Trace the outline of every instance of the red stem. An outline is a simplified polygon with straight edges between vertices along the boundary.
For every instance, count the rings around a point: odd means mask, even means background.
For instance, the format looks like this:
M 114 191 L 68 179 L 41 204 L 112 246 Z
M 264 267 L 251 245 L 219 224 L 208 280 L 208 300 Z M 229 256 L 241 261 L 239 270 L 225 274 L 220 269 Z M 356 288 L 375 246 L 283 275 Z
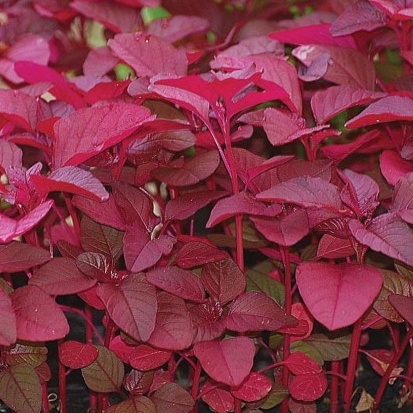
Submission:
M 234 413 L 241 413 L 242 409 L 242 404 L 240 399 L 234 398 Z
M 330 385 L 330 412 L 333 413 L 339 413 L 339 383 L 340 365 L 341 361 L 337 360 L 333 360 L 331 363 L 331 373 L 332 373 Z
M 43 382 L 42 385 L 42 401 L 43 413 L 50 413 L 49 402 L 48 389 L 47 382 Z
M 200 364 L 197 360 L 196 365 L 194 372 L 192 384 L 191 393 L 192 398 L 195 400 L 197 399 L 200 381 L 202 369 Z M 195 405 L 192 411 L 192 413 L 197 413 L 198 409 L 198 405 L 196 402 Z
M 67 409 L 66 405 L 67 405 L 66 383 L 66 370 L 64 365 L 59 360 L 58 367 L 58 373 L 59 381 L 58 379 L 59 384 L 58 387 L 59 387 L 60 409 L 60 413 L 67 413 Z M 63 341 L 64 340 L 58 340 L 57 344 L 58 346 L 58 350 Z

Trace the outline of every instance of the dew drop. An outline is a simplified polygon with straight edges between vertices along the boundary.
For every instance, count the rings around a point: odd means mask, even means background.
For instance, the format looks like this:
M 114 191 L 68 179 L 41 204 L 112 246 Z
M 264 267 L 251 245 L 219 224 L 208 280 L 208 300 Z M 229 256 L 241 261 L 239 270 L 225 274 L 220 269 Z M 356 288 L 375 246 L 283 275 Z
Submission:
M 143 33 L 141 32 L 136 32 L 134 36 L 137 41 L 141 40 L 142 36 L 143 38 Z

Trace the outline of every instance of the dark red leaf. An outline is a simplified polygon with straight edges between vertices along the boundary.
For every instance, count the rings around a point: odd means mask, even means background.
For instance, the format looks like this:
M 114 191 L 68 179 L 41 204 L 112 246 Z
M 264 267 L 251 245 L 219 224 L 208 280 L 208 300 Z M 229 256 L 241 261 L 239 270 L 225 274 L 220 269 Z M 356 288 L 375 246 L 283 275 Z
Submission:
M 77 369 L 85 367 L 89 365 L 97 359 L 99 352 L 95 346 L 91 344 L 86 344 L 76 341 L 69 340 L 64 342 L 58 346 L 59 354 L 59 359 L 62 364 L 69 368 L 73 369 Z
M 327 380 L 324 374 L 320 373 L 321 374 L 303 374 L 298 376 L 294 376 L 289 384 L 289 391 L 292 397 L 293 397 L 297 400 L 308 401 L 313 401 L 321 397 L 325 392 L 328 386 Z
M 13 308 L 12 304 L 12 300 L 9 295 L 0 288 L 0 322 L 1 326 L 0 333 L 0 344 L 3 346 L 10 346 L 15 343 L 17 338 L 16 333 L 16 317 Z
M 405 296 L 400 294 L 390 294 L 388 299 L 392 306 L 396 309 L 406 322 L 413 326 L 413 301 L 412 297 Z
M 230 392 L 214 383 L 209 382 L 211 381 L 207 381 L 202 387 L 200 393 L 202 400 L 215 411 L 219 413 L 225 413 L 229 412 L 233 410 L 234 402 L 234 398 Z
M 152 394 L 151 399 L 155 405 L 157 412 L 180 413 L 188 413 L 192 410 L 195 403 L 193 399 L 189 393 L 176 383 L 167 383 L 161 387 Z
M 128 359 L 130 365 L 134 368 L 143 371 L 152 370 L 157 368 L 163 365 L 168 362 L 172 355 L 172 353 L 168 351 L 161 350 L 147 345 L 140 345 L 132 349 Z

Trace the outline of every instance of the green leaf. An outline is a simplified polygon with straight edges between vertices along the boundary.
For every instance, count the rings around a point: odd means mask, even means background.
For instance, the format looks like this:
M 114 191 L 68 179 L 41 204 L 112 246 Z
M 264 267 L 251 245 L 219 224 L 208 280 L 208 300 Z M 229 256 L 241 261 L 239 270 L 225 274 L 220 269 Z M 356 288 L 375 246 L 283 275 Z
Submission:
M 30 364 L 22 363 L 8 368 L 0 372 L 0 399 L 11 409 L 17 413 L 39 413 L 41 409 L 42 397 L 42 392 L 40 382 L 37 374 L 35 370 Z
M 271 409 L 281 403 L 288 395 L 288 390 L 283 387 L 281 383 L 274 383 L 272 390 L 266 398 L 264 403 L 259 407 L 264 410 Z
M 105 347 L 101 346 L 95 346 L 99 349 L 99 354 L 96 360 L 88 366 L 81 369 L 83 377 L 87 386 L 93 391 L 97 392 L 108 393 L 118 391 L 121 387 L 124 375 L 124 365 L 114 353 Z
M 351 335 L 339 336 L 340 337 L 330 338 L 323 334 L 313 334 L 308 337 L 305 341 L 310 344 L 317 349 L 322 356 L 325 361 L 340 360 L 348 358 L 350 349 Z
M 290 349 L 291 353 L 297 352 L 298 351 L 304 353 L 316 362 L 321 366 L 324 364 L 324 358 L 322 354 L 311 344 L 307 342 L 303 341 L 299 340 L 301 341 L 294 341 L 291 345 Z

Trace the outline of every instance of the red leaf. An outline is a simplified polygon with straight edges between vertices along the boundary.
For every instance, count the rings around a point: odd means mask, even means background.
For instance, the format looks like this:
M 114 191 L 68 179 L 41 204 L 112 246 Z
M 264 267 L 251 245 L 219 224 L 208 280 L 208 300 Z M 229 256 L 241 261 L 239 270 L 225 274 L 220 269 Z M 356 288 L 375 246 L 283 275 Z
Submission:
M 101 182 L 93 176 L 91 172 L 75 167 L 70 166 L 66 167 L 62 167 L 55 170 L 48 176 L 37 175 L 33 175 L 31 179 L 39 191 L 46 194 L 55 191 L 62 191 L 77 194 L 87 198 L 100 201 L 108 200 L 109 195 Z
M 154 119 L 146 108 L 134 104 L 119 102 L 103 105 L 80 109 L 72 114 L 57 121 L 54 126 L 55 134 L 56 135 L 54 149 L 54 167 L 58 168 L 62 166 L 75 166 L 81 164 L 95 155 L 120 142 L 127 137 L 145 122 Z
M 327 380 L 324 374 L 320 373 L 321 374 L 306 374 L 295 376 L 292 378 L 288 388 L 291 395 L 293 397 L 297 400 L 308 401 L 313 401 L 321 397 L 325 392 L 328 386 Z
M 104 303 L 107 310 L 110 316 L 117 325 L 128 334 L 138 341 L 147 341 L 151 335 L 155 328 L 158 306 L 155 288 L 147 282 L 145 277 L 141 274 L 131 274 L 122 281 L 119 285 L 109 284 L 104 284 L 99 286 L 97 291 L 98 295 Z
M 12 300 L 8 294 L 6 294 L 0 287 L 0 323 L 1 327 L 0 332 L 0 345 L 5 346 L 10 346 L 15 343 L 17 338 L 16 333 L 16 317 L 13 308 L 12 304 Z
M 76 259 L 76 265 L 79 271 L 80 271 L 88 277 L 98 281 L 105 282 L 113 282 L 117 281 L 117 273 L 114 267 L 113 263 L 109 257 L 103 254 L 94 252 L 84 252 L 79 255 Z
M 246 283 L 245 277 L 239 268 L 232 259 L 227 259 L 221 261 L 205 264 L 202 269 L 201 280 L 203 285 L 210 295 L 219 301 L 222 306 L 226 304 L 241 294 L 245 291 Z
M 70 258 L 62 257 L 55 257 L 36 271 L 29 281 L 29 285 L 34 285 L 40 288 L 47 293 L 51 295 L 63 295 L 74 294 L 89 289 L 96 283 L 96 279 L 89 278 L 79 271 L 74 260 Z
M 413 166 L 411 162 L 404 159 L 400 156 L 400 153 L 393 150 L 384 150 L 380 155 L 380 169 L 387 182 L 392 185 L 396 185 L 397 183 L 405 174 L 413 172 Z
M 345 127 L 352 129 L 385 122 L 404 121 L 402 120 L 409 121 L 413 120 L 413 100 L 411 97 L 394 95 L 385 97 L 377 101 L 372 103 L 358 115 L 346 123 Z
M 59 354 L 59 361 L 67 367 L 73 369 L 77 369 L 85 367 L 89 365 L 97 359 L 99 352 L 95 346 L 91 344 L 86 344 L 79 342 L 70 340 L 64 342 L 58 346 Z
M 159 288 L 184 299 L 195 302 L 200 302 L 204 301 L 205 293 L 203 286 L 199 278 L 194 273 L 175 267 L 161 267 L 148 271 L 146 274 L 147 280 L 152 284 Z
M 357 264 L 333 264 L 308 262 L 299 265 L 296 272 L 296 281 L 304 302 L 311 313 L 318 321 L 332 331 L 352 324 L 360 318 L 373 302 L 380 290 L 383 282 L 381 274 L 376 268 Z
M 382 349 L 370 349 L 372 350 L 367 350 L 363 353 L 366 354 L 368 360 L 375 372 L 382 376 L 384 375 L 388 367 L 394 356 L 394 352 L 390 350 Z
M 413 301 L 412 297 L 405 296 L 400 294 L 390 294 L 388 299 L 392 306 L 396 309 L 406 322 L 413 326 Z
M 200 362 L 202 367 L 205 371 L 213 380 L 232 386 L 239 386 L 246 378 L 250 373 L 252 366 L 255 353 L 255 346 L 252 340 L 246 337 L 236 337 L 223 340 L 197 343 L 194 347 L 194 353 Z
M 214 246 L 205 240 L 200 239 L 200 241 L 195 241 L 186 243 L 179 251 L 175 258 L 177 265 L 181 267 L 186 269 L 200 266 L 207 263 L 219 261 L 224 260 L 228 258 L 228 254 L 224 251 Z
M 310 357 L 303 353 L 298 351 L 289 355 L 285 361 L 283 362 L 293 374 L 297 375 L 310 374 L 316 374 L 322 372 L 322 367 L 314 360 Z
M 256 331 L 272 331 L 277 330 L 283 327 L 297 325 L 297 320 L 293 317 L 287 315 L 283 309 L 270 297 L 263 293 L 253 291 L 249 291 L 237 297 L 230 306 L 228 313 L 225 319 L 226 327 L 230 330 L 239 332 Z
M 15 290 L 11 295 L 13 308 L 16 316 L 17 334 L 17 338 L 21 340 L 36 341 L 45 341 L 54 340 L 65 337 L 69 330 L 69 326 L 63 312 L 52 298 L 38 287 L 31 285 L 26 285 Z
M 134 69 L 138 77 L 145 76 L 151 77 L 159 74 L 184 76 L 187 71 L 187 58 L 183 49 L 177 49 L 168 42 L 154 35 L 138 32 L 136 33 L 123 33 L 115 35 L 114 39 L 109 39 L 108 45 L 116 56 L 120 58 Z
M 193 329 L 188 310 L 184 301 L 180 298 L 164 292 L 157 293 L 158 305 L 158 309 L 155 328 L 148 342 L 152 346 L 166 350 L 182 350 L 187 348 L 192 344 L 193 336 Z
M 146 371 L 155 369 L 163 365 L 168 362 L 172 355 L 171 352 L 153 348 L 153 347 L 146 345 L 140 345 L 132 349 L 128 360 L 130 365 L 134 368 L 142 371 Z
M 413 208 L 412 204 L 413 198 L 413 172 L 404 175 L 397 183 L 394 189 L 393 199 L 390 211 L 396 213 L 402 219 L 410 224 L 413 224 Z
M 272 382 L 265 376 L 261 374 L 252 372 L 248 376 L 239 388 L 233 389 L 231 390 L 231 394 L 238 399 L 248 402 L 253 402 L 261 399 L 265 397 L 269 393 L 272 388 Z
M 205 381 L 207 382 L 202 386 L 200 393 L 202 400 L 216 412 L 219 413 L 227 413 L 233 411 L 234 402 L 234 398 L 230 392 L 214 384 L 209 381 Z
M 181 387 L 176 383 L 167 383 L 161 387 L 152 394 L 151 399 L 155 405 L 157 412 L 180 413 L 189 413 L 193 408 L 195 403 L 193 399 L 188 392 Z
M 353 247 L 350 239 L 344 239 L 335 237 L 329 234 L 324 234 L 319 242 L 317 250 L 317 257 L 320 258 L 330 259 L 343 258 L 354 255 L 355 251 Z
M 15 143 L 4 140 L 0 140 L 0 164 L 1 168 L 5 171 L 8 167 L 15 167 L 20 168 L 22 165 L 22 158 L 23 152 Z

